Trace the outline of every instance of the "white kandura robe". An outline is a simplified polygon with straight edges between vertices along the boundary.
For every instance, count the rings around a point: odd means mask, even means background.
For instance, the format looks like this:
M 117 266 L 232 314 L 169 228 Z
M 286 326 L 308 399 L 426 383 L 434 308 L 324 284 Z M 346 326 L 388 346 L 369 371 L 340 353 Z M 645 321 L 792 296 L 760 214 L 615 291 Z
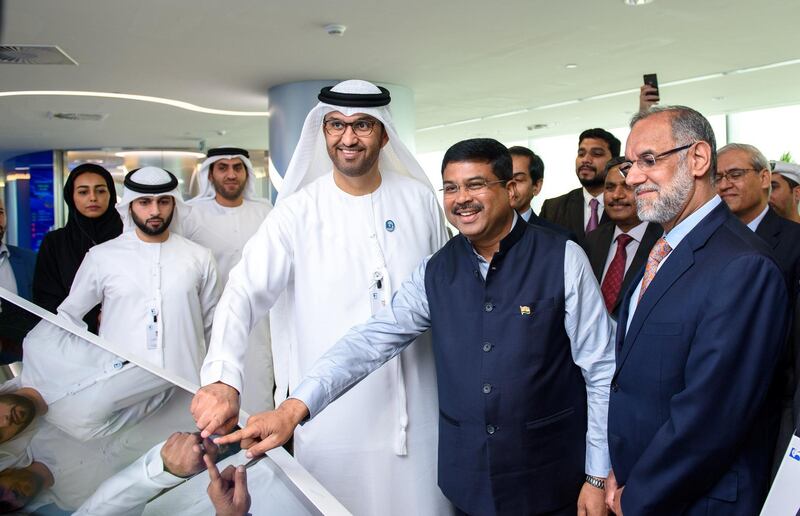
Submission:
M 233 269 L 217 310 L 209 352 L 202 370 L 203 385 L 219 380 L 238 388 L 241 384 L 245 343 L 250 324 L 284 295 L 285 299 L 270 313 L 277 388 L 276 403 L 300 382 L 313 363 L 355 324 L 365 321 L 371 314 L 370 288 L 379 261 L 374 247 L 377 241 L 385 258 L 392 292 L 396 290 L 423 258 L 439 249 L 445 241 L 441 211 L 431 189 L 417 180 L 382 171 L 382 185 L 370 195 L 350 196 L 337 187 L 330 173 L 280 202 L 245 248 L 242 261 Z M 437 485 L 438 402 L 433 354 L 429 337 L 425 335 L 395 358 L 357 385 L 310 422 L 295 431 L 294 449 L 297 460 L 355 515 L 436 515 L 452 511 Z
M 230 271 L 239 261 L 245 244 L 256 231 L 272 208 L 268 203 L 244 199 L 242 205 L 235 207 L 223 207 L 213 198 L 191 200 L 192 211 L 184 223 L 184 236 L 197 243 L 211 250 L 216 261 L 219 284 L 223 287 L 227 282 Z M 241 396 L 241 405 L 244 410 L 251 414 L 273 409 L 274 405 L 273 391 L 274 381 L 273 365 L 269 334 L 269 319 L 265 315 L 254 328 L 250 334 L 245 363 L 245 384 Z
M 193 383 L 199 383 L 199 371 L 204 358 L 214 310 L 219 297 L 219 290 L 214 260 L 209 250 L 172 232 L 164 243 L 150 243 L 142 241 L 134 231 L 129 231 L 116 238 L 91 248 L 85 257 L 77 273 L 68 296 L 59 307 L 59 313 L 67 315 L 77 324 L 85 326 L 81 319 L 95 305 L 102 303 L 102 314 L 98 335 L 119 346 L 125 346 L 143 360 L 172 372 Z M 149 341 L 147 326 L 153 322 L 153 309 L 156 314 L 158 332 L 156 342 Z

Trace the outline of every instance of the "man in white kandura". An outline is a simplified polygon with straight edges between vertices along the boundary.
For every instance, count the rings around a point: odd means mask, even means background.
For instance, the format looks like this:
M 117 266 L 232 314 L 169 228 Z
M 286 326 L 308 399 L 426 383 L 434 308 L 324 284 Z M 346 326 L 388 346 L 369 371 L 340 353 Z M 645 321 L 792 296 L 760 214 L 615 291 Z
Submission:
M 83 316 L 99 303 L 103 305 L 98 335 L 119 346 L 126 346 L 141 359 L 163 368 L 193 383 L 199 383 L 201 365 L 206 352 L 207 337 L 210 333 L 214 309 L 219 297 L 216 269 L 211 251 L 170 231 L 170 227 L 180 225 L 189 208 L 184 205 L 175 176 L 159 167 L 146 167 L 130 172 L 125 178 L 123 199 L 115 206 L 123 218 L 124 228 L 122 235 L 92 248 L 86 256 L 77 273 L 69 294 L 57 311 L 84 327 Z
M 224 286 L 227 282 L 230 271 L 240 261 L 245 244 L 256 231 L 271 210 L 271 205 L 267 200 L 257 196 L 255 186 L 256 178 L 247 150 L 230 147 L 210 149 L 196 176 L 199 187 L 198 196 L 186 202 L 192 208 L 186 223 L 184 236 L 211 250 L 215 258 L 220 285 Z M 245 358 L 244 385 L 241 405 L 249 414 L 274 408 L 273 388 L 274 380 L 268 318 L 263 316 L 250 334 Z
M 422 258 L 436 251 L 445 241 L 443 218 L 432 187 L 414 157 L 401 142 L 391 122 L 388 91 L 363 81 L 346 81 L 320 92 L 320 103 L 308 114 L 275 208 L 245 248 L 241 262 L 232 271 L 216 314 L 209 352 L 202 369 L 202 388 L 195 397 L 191 409 L 203 436 L 231 428 L 237 417 L 248 333 L 253 324 L 270 309 L 277 390 L 276 403 L 284 400 L 316 360 L 352 325 L 382 308 Z M 437 486 L 438 405 L 432 346 L 417 342 L 341 398 L 334 407 L 294 433 L 295 457 L 347 508 L 357 515 L 386 514 L 445 515 L 452 509 Z

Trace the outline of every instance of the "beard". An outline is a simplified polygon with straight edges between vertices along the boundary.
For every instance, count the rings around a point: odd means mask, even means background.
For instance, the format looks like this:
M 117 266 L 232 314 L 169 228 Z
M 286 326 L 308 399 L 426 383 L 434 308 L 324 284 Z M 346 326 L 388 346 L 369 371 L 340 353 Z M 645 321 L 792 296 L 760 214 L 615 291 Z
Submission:
M 604 186 L 605 182 L 605 177 L 601 177 L 601 174 L 596 173 L 593 178 L 589 179 L 578 176 L 579 181 L 582 186 L 586 188 L 599 187 Z
M 238 200 L 241 196 L 246 186 L 246 180 L 240 184 L 237 183 L 237 188 L 234 190 L 226 190 L 224 182 L 217 182 L 212 177 L 211 181 L 216 193 L 225 199 L 229 201 L 234 201 Z
M 135 224 L 145 235 L 156 236 L 163 234 L 169 227 L 173 218 L 174 212 L 174 207 L 172 211 L 166 219 L 166 220 L 156 217 L 145 220 L 138 218 L 132 210 L 130 213 Z M 162 221 L 160 225 L 154 228 L 147 225 L 147 221 L 153 221 L 156 220 Z
M 369 152 L 367 148 L 359 143 L 350 147 L 340 146 L 349 150 L 356 150 L 360 151 L 364 154 L 362 159 L 350 162 L 339 157 L 337 153 L 339 145 L 328 149 L 329 155 L 336 169 L 347 177 L 360 177 L 366 175 L 374 166 L 378 160 L 379 156 L 379 151 L 374 153 Z
M 637 212 L 639 220 L 663 224 L 675 219 L 685 207 L 692 193 L 694 179 L 690 173 L 685 160 L 680 160 L 675 174 L 669 184 L 663 187 L 646 183 L 635 188 Z M 658 191 L 657 198 L 651 202 L 639 198 L 640 192 Z

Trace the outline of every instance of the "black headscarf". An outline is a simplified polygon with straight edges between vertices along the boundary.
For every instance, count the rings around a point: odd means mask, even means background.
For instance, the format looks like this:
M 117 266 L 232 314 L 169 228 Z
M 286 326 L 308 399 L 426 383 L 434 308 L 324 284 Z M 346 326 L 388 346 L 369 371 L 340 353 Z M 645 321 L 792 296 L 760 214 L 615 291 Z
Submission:
M 105 168 L 96 164 L 84 163 L 72 170 L 68 177 L 64 187 L 64 199 L 69 209 L 68 219 L 65 228 L 68 235 L 70 252 L 73 256 L 73 260 L 79 266 L 88 250 L 93 246 L 119 236 L 122 231 L 122 223 L 120 215 L 114 207 L 116 200 L 116 190 L 112 176 Z M 110 195 L 109 204 L 106 210 L 100 217 L 90 218 L 81 214 L 76 207 L 74 201 L 74 185 L 76 178 L 86 173 L 93 173 L 101 176 L 106 182 Z
M 122 232 L 123 227 L 120 215 L 114 207 L 116 200 L 116 190 L 112 176 L 106 169 L 98 165 L 88 163 L 77 166 L 69 175 L 64 187 L 64 199 L 69 209 L 67 224 L 62 228 L 46 234 L 38 254 L 36 268 L 33 281 L 33 297 L 36 304 L 54 313 L 68 294 L 77 271 L 81 264 L 85 255 L 91 247 L 119 236 Z M 85 173 L 94 173 L 104 178 L 110 194 L 108 209 L 98 218 L 89 218 L 80 213 L 74 203 L 74 186 L 76 178 Z M 100 307 L 96 307 L 84 319 L 92 332 L 97 333 L 97 315 Z

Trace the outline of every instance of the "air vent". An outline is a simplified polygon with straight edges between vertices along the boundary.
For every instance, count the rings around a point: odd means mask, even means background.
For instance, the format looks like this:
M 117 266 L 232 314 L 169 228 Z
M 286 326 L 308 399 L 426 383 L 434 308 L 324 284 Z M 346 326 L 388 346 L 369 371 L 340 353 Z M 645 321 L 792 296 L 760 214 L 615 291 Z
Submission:
M 108 114 L 82 113 L 72 113 L 60 112 L 56 113 L 52 112 L 48 112 L 47 115 L 48 119 L 55 119 L 73 121 L 84 121 L 99 122 L 105 120 L 108 116 Z
M 78 63 L 65 53 L 57 46 L 23 45 L 0 45 L 0 64 L 21 64 L 25 65 L 48 64 L 73 65 L 78 65 Z

